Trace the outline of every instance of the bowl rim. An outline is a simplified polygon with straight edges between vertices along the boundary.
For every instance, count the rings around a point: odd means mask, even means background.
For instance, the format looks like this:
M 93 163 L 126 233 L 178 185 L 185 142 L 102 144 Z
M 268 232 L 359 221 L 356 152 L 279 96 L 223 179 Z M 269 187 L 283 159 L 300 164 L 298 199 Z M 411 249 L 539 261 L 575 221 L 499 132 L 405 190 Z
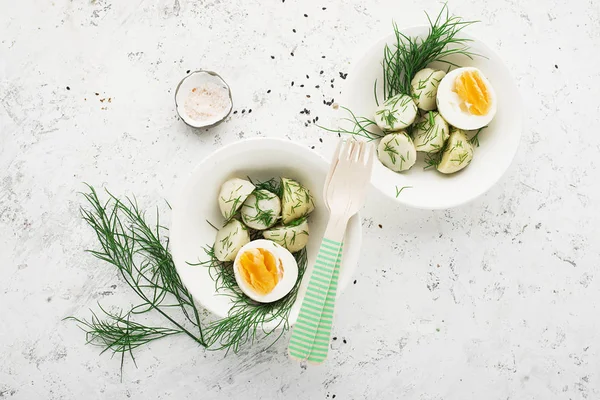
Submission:
M 187 185 L 192 176 L 196 174 L 209 161 L 220 154 L 226 152 L 233 146 L 238 146 L 242 143 L 253 143 L 270 142 L 276 145 L 283 143 L 287 146 L 291 146 L 302 151 L 310 153 L 324 162 L 329 168 L 330 162 L 323 155 L 318 152 L 309 149 L 300 143 L 292 140 L 274 137 L 254 137 L 250 138 L 245 138 L 228 144 L 208 154 L 191 169 L 186 175 L 179 178 L 178 183 L 174 188 L 174 198 L 172 202 L 172 217 L 169 227 L 170 233 L 177 232 L 173 229 L 176 222 L 175 214 L 184 200 L 184 196 Z M 363 239 L 363 230 L 359 212 L 353 217 L 357 218 L 356 229 L 357 233 L 353 240 L 352 247 L 361 250 Z M 205 309 L 218 318 L 225 318 L 227 315 L 222 315 L 216 311 L 214 307 L 202 301 L 194 295 L 193 291 L 189 291 L 193 299 Z M 173 256 L 173 261 L 178 274 L 181 268 L 176 260 L 180 258 L 177 242 L 170 240 L 170 249 Z M 360 258 L 360 250 L 352 264 L 349 266 L 351 277 L 355 274 L 358 269 Z M 336 297 L 338 297 L 347 289 L 347 285 L 343 287 L 339 284 Z M 276 324 L 267 324 L 264 329 L 270 329 Z M 289 325 L 291 326 L 296 322 L 289 319 Z M 301 291 L 298 295 L 301 300 L 303 294 Z M 282 326 L 277 325 L 277 330 L 282 329 Z M 307 273 L 303 279 L 310 277 Z M 186 284 L 182 278 L 183 285 L 187 287 Z M 301 281 L 296 284 L 303 285 Z M 344 264 L 344 260 L 342 260 L 342 268 Z M 306 266 L 310 269 L 310 264 Z M 171 234 L 170 239 L 174 236 Z
M 514 160 L 519 149 L 522 138 L 523 124 L 523 100 L 515 79 L 509 68 L 502 62 L 501 67 L 505 69 L 515 89 L 515 97 L 513 103 L 517 103 L 518 115 L 518 137 L 515 145 L 503 171 L 497 178 L 490 180 L 488 185 L 478 193 L 471 197 L 437 206 L 430 205 L 422 206 L 414 202 L 407 202 L 402 196 L 397 197 L 390 191 L 383 190 L 376 184 L 375 179 L 376 170 L 374 167 L 371 179 L 371 186 L 386 197 L 398 203 L 411 208 L 427 210 L 441 210 L 454 208 L 463 205 L 467 204 L 477 199 L 486 193 L 502 179 L 510 168 Z M 371 49 L 378 46 L 382 46 L 395 34 L 392 32 L 383 35 L 373 42 L 363 51 L 354 55 L 349 72 L 349 76 L 354 76 L 360 62 Z M 399 31 L 408 36 L 420 36 L 428 32 L 431 27 L 428 25 L 422 24 L 403 27 L 399 27 Z M 476 42 L 483 47 L 491 54 L 501 60 L 500 55 L 483 40 L 462 30 L 458 35 Z M 342 90 L 341 101 L 345 102 L 347 98 L 347 91 Z

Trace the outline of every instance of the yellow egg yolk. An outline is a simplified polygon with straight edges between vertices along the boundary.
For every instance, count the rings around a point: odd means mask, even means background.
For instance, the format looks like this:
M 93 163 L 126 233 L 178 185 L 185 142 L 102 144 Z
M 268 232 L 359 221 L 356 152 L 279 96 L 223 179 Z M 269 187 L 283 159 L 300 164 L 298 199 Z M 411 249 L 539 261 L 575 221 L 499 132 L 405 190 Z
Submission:
M 458 76 L 455 81 L 455 90 L 462 102 L 461 107 L 464 111 L 467 111 L 474 115 L 485 115 L 488 113 L 491 106 L 491 99 L 490 94 L 486 85 L 478 71 L 466 71 Z
M 241 255 L 239 263 L 239 271 L 244 281 L 258 294 L 265 295 L 272 291 L 279 281 L 278 261 L 272 253 L 261 248 L 257 248 L 248 250 Z

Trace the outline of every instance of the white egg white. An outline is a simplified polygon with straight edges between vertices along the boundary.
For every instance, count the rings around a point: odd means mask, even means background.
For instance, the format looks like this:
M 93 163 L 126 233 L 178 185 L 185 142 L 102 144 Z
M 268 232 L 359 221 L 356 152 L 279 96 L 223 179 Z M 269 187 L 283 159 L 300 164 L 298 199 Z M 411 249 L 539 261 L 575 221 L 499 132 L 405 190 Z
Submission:
M 392 171 L 399 172 L 410 169 L 416 163 L 416 150 L 413 141 L 404 131 L 399 132 L 387 135 L 381 139 L 377 149 L 377 154 L 379 159 L 382 164 Z
M 292 290 L 296 283 L 298 276 L 298 265 L 293 255 L 286 249 L 280 245 L 270 240 L 262 239 L 258 239 L 247 244 L 241 248 L 234 262 L 234 272 L 236 281 L 242 292 L 255 301 L 263 303 L 268 303 L 276 301 L 282 298 Z M 278 282 L 271 292 L 265 295 L 255 292 L 253 288 L 244 280 L 240 271 L 241 266 L 240 261 L 241 257 L 246 251 L 259 248 L 271 253 L 278 260 L 279 278 Z
M 465 130 L 475 130 L 483 127 L 489 124 L 495 116 L 497 109 L 497 100 L 495 91 L 491 84 L 479 69 L 472 67 L 465 67 L 456 69 L 448 73 L 439 84 L 436 99 L 438 110 L 445 120 L 451 125 L 457 128 Z M 481 77 L 490 94 L 491 104 L 490 109 L 486 115 L 475 115 L 461 108 L 462 101 L 454 89 L 456 79 L 463 73 L 469 71 L 477 71 Z
M 235 215 L 235 214 L 250 194 L 254 191 L 255 187 L 250 181 L 238 178 L 233 178 L 223 183 L 220 190 L 218 202 L 222 214 L 225 219 L 229 219 Z

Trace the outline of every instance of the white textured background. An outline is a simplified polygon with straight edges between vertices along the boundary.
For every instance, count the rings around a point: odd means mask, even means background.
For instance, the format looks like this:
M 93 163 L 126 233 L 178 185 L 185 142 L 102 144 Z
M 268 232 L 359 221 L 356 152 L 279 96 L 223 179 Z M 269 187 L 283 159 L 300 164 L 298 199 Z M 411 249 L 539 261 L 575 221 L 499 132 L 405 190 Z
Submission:
M 284 340 L 265 353 L 259 345 L 234 355 L 203 351 L 184 337 L 162 340 L 137 353 L 137 369 L 128 361 L 120 383 L 119 360 L 84 344 L 84 336 L 73 324 L 60 321 L 67 315 L 87 316 L 97 304 L 127 304 L 133 299 L 111 268 L 82 252 L 95 245 L 93 233 L 78 216 L 83 181 L 123 194 L 135 194 L 144 207 L 160 206 L 166 223 L 170 217 L 162 200 L 171 196 L 176 181 L 213 149 L 244 137 L 265 136 L 289 137 L 328 155 L 337 138 L 305 124 L 304 106 L 324 124 L 333 123 L 335 112 L 321 101 L 338 97 L 350 60 L 391 28 L 392 17 L 402 26 L 425 23 L 423 9 L 436 13 L 441 3 L 397 1 L 215 0 L 0 1 L 0 398 L 19 399 L 121 398 L 234 399 L 263 398 L 356 399 L 600 399 L 600 257 L 599 168 L 600 6 L 596 0 L 513 1 L 449 1 L 453 13 L 482 22 L 469 31 L 489 43 L 504 59 L 517 79 L 526 109 L 522 142 L 517 158 L 504 179 L 486 195 L 466 207 L 440 212 L 408 210 L 373 192 L 364 211 L 364 246 L 357 280 L 340 299 L 329 363 L 305 369 L 287 360 Z M 208 132 L 195 132 L 176 119 L 172 91 L 188 70 L 202 67 L 219 71 L 233 87 L 236 113 L 224 124 Z

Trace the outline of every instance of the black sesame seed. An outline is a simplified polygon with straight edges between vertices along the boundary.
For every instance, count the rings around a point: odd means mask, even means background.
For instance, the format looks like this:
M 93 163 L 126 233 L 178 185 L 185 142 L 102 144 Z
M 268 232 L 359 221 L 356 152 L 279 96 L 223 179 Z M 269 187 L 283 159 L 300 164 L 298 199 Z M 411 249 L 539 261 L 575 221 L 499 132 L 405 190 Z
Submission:
M 252 109 L 250 109 L 249 108 L 248 113 L 251 113 L 252 111 Z
M 296 33 L 296 29 L 293 29 L 293 33 Z
M 379 224 L 378 226 L 381 230 L 382 228 L 382 224 Z
M 326 10 L 328 8 L 324 7 L 323 6 L 322 10 Z
M 315 149 L 315 146 L 311 146 L 311 149 Z
M 341 137 L 341 135 L 338 131 L 338 137 Z M 356 283 L 356 281 L 353 282 Z
M 320 85 L 316 85 L 315 88 L 318 89 L 320 88 Z
M 270 88 L 268 91 L 267 89 L 267 93 L 271 93 L 271 92 Z
M 320 120 L 319 119 L 318 115 L 316 118 L 316 121 Z
M 312 123 L 315 123 L 316 121 L 313 117 Z
M 321 138 L 319 138 L 319 140 L 322 144 L 323 143 L 323 139 Z
M 294 54 L 294 53 L 292 52 L 290 53 L 293 58 Z
M 334 81 L 334 77 L 333 80 L 332 78 L 330 82 L 333 83 Z
M 322 58 L 325 59 L 327 57 L 324 55 L 322 55 Z
M 322 69 L 320 72 L 321 76 L 324 72 Z
M 240 112 L 243 114 L 244 114 L 246 110 L 244 109 Z
M 67 88 L 65 89 L 70 90 L 70 87 L 68 86 L 65 87 Z
M 334 88 L 334 86 L 335 85 L 331 84 L 331 88 Z
M 346 339 L 343 339 L 343 343 L 346 344 L 347 343 Z
M 337 340 L 337 337 L 333 337 L 332 340 L 335 340 L 333 341 Z
M 275 59 L 275 56 L 271 55 L 271 58 L 274 59 Z
M 357 280 L 353 280 L 355 281 L 352 283 L 356 284 L 357 282 Z M 339 132 L 338 135 L 340 135 Z
M 323 100 L 323 104 L 327 104 L 325 100 Z
M 309 75 L 307 73 L 306 78 L 309 79 L 310 79 Z
M 304 124 L 306 128 L 308 125 L 306 122 L 305 124 Z
M 307 123 L 310 124 L 311 122 L 310 118 L 309 120 L 308 118 Z
M 301 84 L 300 87 L 304 87 L 304 84 Z
M 307 94 L 306 96 L 307 98 L 311 98 L 311 96 Z
M 304 14 L 304 17 L 308 17 L 308 15 L 306 14 Z
M 291 86 L 294 86 L 294 81 L 292 81 L 291 84 Z
M 236 110 L 232 112 L 234 113 L 232 114 L 237 114 L 238 111 Z
M 555 68 L 558 69 L 558 65 L 556 64 L 555 63 Z
M 187 70 L 186 74 L 187 73 L 188 75 L 191 71 L 192 70 Z
M 303 109 L 302 111 L 301 109 L 300 114 L 304 114 L 305 113 Z

